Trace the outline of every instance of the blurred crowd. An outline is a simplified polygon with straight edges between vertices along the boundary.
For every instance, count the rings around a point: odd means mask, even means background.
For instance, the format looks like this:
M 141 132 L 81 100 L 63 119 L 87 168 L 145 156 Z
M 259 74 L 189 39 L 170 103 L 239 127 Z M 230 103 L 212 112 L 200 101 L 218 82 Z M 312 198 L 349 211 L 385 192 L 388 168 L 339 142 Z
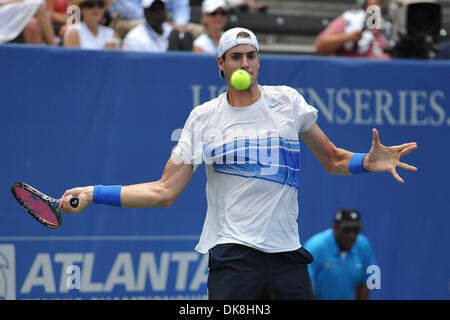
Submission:
M 182 51 L 191 51 L 204 54 L 217 55 L 217 47 L 221 34 L 225 31 L 230 11 L 264 15 L 268 12 L 268 5 L 262 1 L 254 0 L 201 0 L 201 20 L 197 23 L 191 22 L 191 6 L 189 0 L 0 0 L 0 43 L 18 43 L 46 45 L 102 50 L 106 49 L 151 52 Z M 315 39 L 315 53 L 322 55 L 360 57 L 375 59 L 389 59 L 393 57 L 386 48 L 390 46 L 392 35 L 392 23 L 384 18 L 381 22 L 381 27 L 370 29 L 366 27 L 368 8 L 375 5 L 383 12 L 385 5 L 385 0 L 357 0 L 359 7 L 350 9 L 335 18 Z M 437 57 L 450 58 L 450 49 L 448 44 L 444 44 Z

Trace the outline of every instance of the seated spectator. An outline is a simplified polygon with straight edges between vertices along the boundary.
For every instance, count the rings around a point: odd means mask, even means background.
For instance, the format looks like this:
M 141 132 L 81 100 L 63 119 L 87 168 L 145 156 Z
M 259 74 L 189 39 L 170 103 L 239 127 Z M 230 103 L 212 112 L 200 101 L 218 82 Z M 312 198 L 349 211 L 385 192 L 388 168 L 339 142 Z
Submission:
M 173 29 L 174 28 L 167 23 L 167 13 L 164 0 L 143 0 L 142 4 L 145 18 L 145 22 L 131 30 L 125 37 L 123 43 L 123 50 L 149 52 L 166 52 L 168 49 L 169 41 L 169 37 Z
M 142 0 L 114 0 L 113 4 L 109 9 L 110 15 L 111 13 L 112 20 L 109 26 L 113 28 L 119 35 L 122 40 L 129 31 L 144 22 L 144 15 L 142 7 Z
M 105 12 L 111 4 L 112 0 L 73 0 L 71 5 L 78 5 L 80 8 L 82 22 L 79 25 L 69 26 L 64 37 L 64 46 L 69 47 L 78 47 L 84 49 L 108 49 L 117 48 L 120 40 L 117 33 L 111 28 L 100 24 Z
M 63 39 L 66 29 L 66 21 L 67 9 L 71 2 L 71 0 L 46 0 L 47 4 L 48 11 L 50 12 L 51 18 L 53 24 L 54 30 L 59 39 Z
M 192 49 L 193 37 L 192 32 L 197 32 L 199 35 L 203 30 L 198 31 L 199 25 L 189 23 L 190 17 L 190 8 L 188 0 L 165 0 L 165 2 L 168 24 L 174 28 L 169 38 L 169 45 L 168 50 L 176 50 L 191 51 Z M 145 20 L 142 4 L 142 0 L 115 0 L 109 11 L 112 15 L 112 20 L 110 26 L 116 30 L 121 38 L 124 38 L 129 31 L 144 22 Z
M 440 45 L 440 46 L 436 54 L 436 59 L 450 59 L 450 40 L 449 40 Z
M 267 4 L 263 2 L 256 2 L 253 0 L 227 0 L 228 5 L 232 11 L 240 11 L 245 12 L 251 10 L 257 11 L 263 13 L 267 12 Z
M 389 42 L 391 35 L 391 23 L 380 17 L 382 21 L 380 29 L 371 28 L 367 28 L 367 8 L 372 5 L 376 5 L 380 7 L 381 12 L 384 8 L 384 0 L 368 0 L 364 1 L 361 9 L 344 11 L 344 13 L 332 21 L 327 28 L 318 35 L 316 39 L 316 49 L 319 54 L 330 55 L 356 57 L 363 57 L 375 59 L 389 59 L 390 55 L 384 52 L 383 49 L 389 46 Z
M 189 0 L 165 0 L 166 9 L 168 14 L 169 22 L 170 25 L 181 33 L 187 32 L 187 27 L 189 23 L 191 16 L 191 11 L 189 3 Z
M 23 36 L 23 42 L 30 44 L 41 44 L 44 42 L 50 45 L 55 45 L 55 34 L 47 11 L 45 5 L 42 0 L 30 0 L 26 1 L 22 0 L 0 0 L 0 43 L 15 41 Z
M 227 21 L 227 11 L 228 7 L 225 0 L 204 0 L 202 4 L 202 23 L 205 28 L 205 32 L 195 39 L 193 46 L 193 51 L 195 52 L 209 54 L 217 56 L 217 50 L 220 38 Z

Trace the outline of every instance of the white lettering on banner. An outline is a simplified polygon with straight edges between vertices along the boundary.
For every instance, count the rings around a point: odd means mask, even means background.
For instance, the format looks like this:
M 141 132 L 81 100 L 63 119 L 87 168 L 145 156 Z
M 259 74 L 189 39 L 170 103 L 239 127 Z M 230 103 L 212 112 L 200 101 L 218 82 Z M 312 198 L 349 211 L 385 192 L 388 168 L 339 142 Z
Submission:
M 103 290 L 103 283 L 97 282 L 91 282 L 94 264 L 94 253 L 85 253 L 84 256 L 82 268 L 82 278 L 81 282 L 82 282 L 80 290 L 82 292 L 102 292 Z
M 172 260 L 178 262 L 178 270 L 176 280 L 175 289 L 178 291 L 184 291 L 186 288 L 187 276 L 189 264 L 192 261 L 196 261 L 198 258 L 198 254 L 193 252 L 176 252 L 172 254 Z
M 443 90 L 390 90 L 379 88 L 375 89 L 361 88 L 326 88 L 322 89 L 304 88 L 296 88 L 304 97 L 308 103 L 319 109 L 321 117 L 329 123 L 335 123 L 339 125 L 380 125 L 403 126 L 428 126 L 437 127 L 445 125 L 450 126 L 450 117 L 446 118 L 445 110 L 450 108 Z M 191 85 L 194 107 L 217 96 L 226 90 L 226 87 L 213 86 Z
M 201 104 L 201 99 L 200 97 L 203 86 L 201 85 L 191 85 L 191 89 L 193 94 L 193 102 L 192 106 L 195 107 Z M 208 89 L 209 95 L 207 100 L 210 100 L 216 97 L 221 94 L 227 90 L 227 86 L 223 86 L 219 87 L 217 86 L 211 85 L 207 87 Z
M 16 300 L 16 277 L 15 248 L 14 244 L 0 244 L 0 300 Z
M 150 279 L 151 289 L 154 291 L 163 291 L 166 289 L 166 285 L 168 276 L 170 259 L 170 253 L 166 252 L 161 253 L 160 264 L 158 268 L 154 254 L 150 252 L 141 253 L 139 266 L 138 273 L 138 291 L 144 291 L 145 286 L 146 282 L 146 277 L 149 273 Z
M 190 284 L 189 289 L 191 291 L 195 291 L 199 290 L 202 284 L 207 283 L 208 271 L 208 260 L 205 254 L 204 256 L 201 260 L 199 265 Z
M 76 263 L 82 262 L 83 258 L 83 254 L 63 253 L 58 253 L 60 254 L 55 254 L 54 259 L 55 262 L 62 263 L 62 268 L 60 269 L 65 271 L 61 273 L 61 277 L 60 281 L 59 292 L 66 292 L 70 291 L 66 284 L 69 276 L 67 272 L 66 272 L 68 268 Z
M 391 112 L 391 108 L 393 103 L 393 99 L 389 91 L 383 90 L 375 90 L 375 103 L 376 109 L 375 124 L 383 124 L 383 115 L 386 119 L 390 125 L 395 125 L 396 121 Z
M 36 286 L 43 286 L 45 293 L 56 293 L 56 288 L 52 265 L 49 253 L 41 253 L 37 255 L 20 291 L 21 294 L 30 293 L 32 288 Z M 42 272 L 42 276 L 38 275 Z
M 373 119 L 370 115 L 370 105 L 371 91 L 369 90 L 354 90 L 355 94 L 355 116 L 354 123 L 357 124 L 369 124 L 373 123 Z M 363 119 L 364 116 L 367 117 L 368 118 Z M 365 112 L 365 113 L 363 116 L 363 112 Z
M 109 274 L 105 285 L 104 290 L 108 292 L 113 291 L 113 288 L 117 285 L 124 285 L 127 291 L 135 291 L 136 286 L 135 283 L 135 277 L 130 253 L 119 253 Z
M 126 292 L 142 292 L 146 290 L 157 291 L 175 290 L 180 292 L 188 290 L 193 291 L 199 290 L 202 284 L 206 284 L 208 271 L 208 256 L 199 254 L 195 252 L 161 252 L 159 259 L 159 265 L 153 252 L 140 252 L 137 269 L 133 264 L 132 252 L 119 252 L 116 257 L 111 267 L 104 274 L 106 278 L 100 279 L 105 282 L 92 282 L 95 257 L 95 253 L 55 253 L 53 259 L 49 253 L 41 253 L 37 254 L 27 274 L 20 291 L 21 294 L 30 294 L 35 287 L 42 287 L 45 293 L 49 294 L 62 293 L 67 293 L 71 290 L 78 289 L 80 293 L 113 292 L 117 286 L 124 288 Z M 170 274 L 175 280 L 175 288 L 168 288 L 167 284 Z M 54 270 L 62 272 L 59 281 L 54 277 Z M 196 268 L 193 277 L 189 280 L 189 274 L 193 267 Z
M 300 88 L 298 90 L 310 104 L 318 108 L 322 116 L 330 123 L 335 123 L 341 125 L 353 124 L 358 125 L 374 125 L 431 126 L 436 127 L 444 125 L 450 125 L 450 118 L 446 120 L 446 115 L 444 106 L 445 96 L 444 92 L 440 90 L 436 90 L 429 92 L 421 90 L 413 90 L 409 91 L 403 90 L 396 91 L 340 88 L 338 89 L 325 89 L 324 93 L 320 94 L 315 89 L 309 88 L 304 89 Z

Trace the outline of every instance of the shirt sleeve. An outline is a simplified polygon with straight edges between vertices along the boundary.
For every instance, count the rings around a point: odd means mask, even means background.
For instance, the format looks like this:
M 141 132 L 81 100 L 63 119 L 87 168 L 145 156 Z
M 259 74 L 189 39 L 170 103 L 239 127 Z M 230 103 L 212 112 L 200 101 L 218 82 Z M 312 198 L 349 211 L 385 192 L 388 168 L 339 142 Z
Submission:
M 195 171 L 198 165 L 202 163 L 203 155 L 203 150 L 201 134 L 202 130 L 202 126 L 195 108 L 191 112 L 185 124 L 177 144 L 174 148 L 172 152 L 181 158 L 184 163 L 193 165 Z
M 122 48 L 122 50 L 127 51 L 144 51 L 143 45 L 142 45 L 140 40 L 139 37 L 136 36 L 134 32 L 129 32 L 125 37 L 123 41 Z
M 308 131 L 318 118 L 318 110 L 312 106 L 308 104 L 302 95 L 295 90 L 294 107 L 294 115 L 297 131 L 300 133 Z
M 345 31 L 345 20 L 342 16 L 338 16 L 340 17 L 335 18 L 327 27 L 326 29 L 319 33 L 319 34 L 316 38 L 316 45 L 320 42 L 323 37 L 323 36 L 328 35 L 344 33 Z

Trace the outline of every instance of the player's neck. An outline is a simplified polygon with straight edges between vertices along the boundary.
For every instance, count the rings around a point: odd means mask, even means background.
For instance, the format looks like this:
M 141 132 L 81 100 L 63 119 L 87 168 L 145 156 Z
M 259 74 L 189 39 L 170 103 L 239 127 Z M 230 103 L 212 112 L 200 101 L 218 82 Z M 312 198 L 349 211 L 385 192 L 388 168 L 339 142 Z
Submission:
M 261 92 L 258 85 L 256 84 L 252 86 L 247 90 L 238 90 L 231 86 L 228 86 L 227 96 L 228 102 L 231 106 L 236 107 L 246 107 L 254 104 L 261 96 Z

